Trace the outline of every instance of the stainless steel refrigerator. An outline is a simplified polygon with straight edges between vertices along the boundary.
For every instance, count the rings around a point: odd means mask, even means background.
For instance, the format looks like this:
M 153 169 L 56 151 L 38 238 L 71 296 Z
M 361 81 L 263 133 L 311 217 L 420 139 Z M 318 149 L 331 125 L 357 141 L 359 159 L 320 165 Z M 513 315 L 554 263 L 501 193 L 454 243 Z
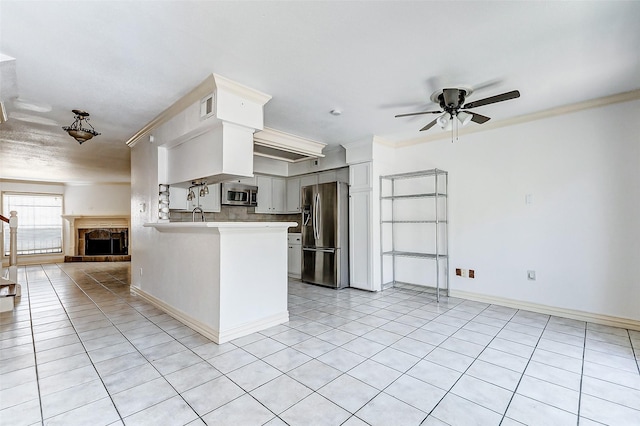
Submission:
M 310 186 L 306 186 L 301 189 L 302 195 L 302 281 L 334 288 L 349 287 L 348 244 L 348 184 L 340 182 L 331 182 Z

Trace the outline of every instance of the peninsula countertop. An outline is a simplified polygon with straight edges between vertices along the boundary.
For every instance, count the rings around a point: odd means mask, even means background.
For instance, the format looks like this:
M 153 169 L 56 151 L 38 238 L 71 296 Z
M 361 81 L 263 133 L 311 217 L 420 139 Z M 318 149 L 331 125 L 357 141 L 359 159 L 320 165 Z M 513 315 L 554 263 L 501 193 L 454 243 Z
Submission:
M 258 222 L 228 221 L 226 222 L 157 222 L 145 223 L 143 227 L 151 227 L 156 229 L 161 232 L 202 232 L 211 231 L 215 232 L 220 229 L 245 229 L 278 228 L 286 228 L 298 226 L 296 222 Z

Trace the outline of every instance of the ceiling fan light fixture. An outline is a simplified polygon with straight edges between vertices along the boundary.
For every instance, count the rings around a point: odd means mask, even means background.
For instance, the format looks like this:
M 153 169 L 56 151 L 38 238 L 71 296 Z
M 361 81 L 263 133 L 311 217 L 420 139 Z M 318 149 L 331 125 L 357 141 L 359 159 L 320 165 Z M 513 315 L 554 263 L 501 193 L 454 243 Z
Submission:
M 66 126 L 62 127 L 68 134 L 81 144 L 91 139 L 95 136 L 100 135 L 93 127 L 89 122 L 89 113 L 82 110 L 77 110 L 75 109 L 71 111 L 75 114 L 75 120 L 70 126 Z M 83 128 L 83 121 L 89 128 Z
M 473 116 L 467 112 L 461 111 L 457 113 L 457 118 L 461 125 L 464 126 L 468 124 L 471 120 Z
M 445 113 L 443 114 L 437 118 L 437 123 L 441 128 L 446 130 L 450 129 L 451 124 L 451 120 L 449 116 L 449 113 Z

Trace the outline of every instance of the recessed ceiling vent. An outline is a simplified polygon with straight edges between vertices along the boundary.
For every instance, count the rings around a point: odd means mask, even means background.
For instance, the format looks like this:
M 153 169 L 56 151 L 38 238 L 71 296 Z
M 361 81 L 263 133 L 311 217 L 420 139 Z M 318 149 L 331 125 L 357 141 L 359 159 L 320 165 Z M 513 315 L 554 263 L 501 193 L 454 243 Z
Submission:
M 254 155 L 290 162 L 297 162 L 320 157 L 324 157 L 322 151 L 326 144 L 314 141 L 265 127 L 263 131 L 257 131 L 254 135 Z

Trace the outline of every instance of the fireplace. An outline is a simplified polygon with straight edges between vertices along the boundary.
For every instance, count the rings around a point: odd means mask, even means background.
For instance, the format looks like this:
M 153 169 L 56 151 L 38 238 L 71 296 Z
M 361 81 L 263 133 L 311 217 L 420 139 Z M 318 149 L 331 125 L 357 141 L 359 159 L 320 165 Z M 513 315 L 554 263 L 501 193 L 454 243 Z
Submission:
M 69 242 L 65 250 L 65 262 L 110 261 L 130 261 L 129 248 L 130 244 L 129 223 L 129 218 L 120 216 L 88 216 L 62 215 L 69 222 L 67 238 Z
M 93 230 L 85 230 L 84 237 L 85 245 L 84 255 L 88 256 L 103 255 L 128 255 L 127 230 L 125 229 L 95 229 Z

